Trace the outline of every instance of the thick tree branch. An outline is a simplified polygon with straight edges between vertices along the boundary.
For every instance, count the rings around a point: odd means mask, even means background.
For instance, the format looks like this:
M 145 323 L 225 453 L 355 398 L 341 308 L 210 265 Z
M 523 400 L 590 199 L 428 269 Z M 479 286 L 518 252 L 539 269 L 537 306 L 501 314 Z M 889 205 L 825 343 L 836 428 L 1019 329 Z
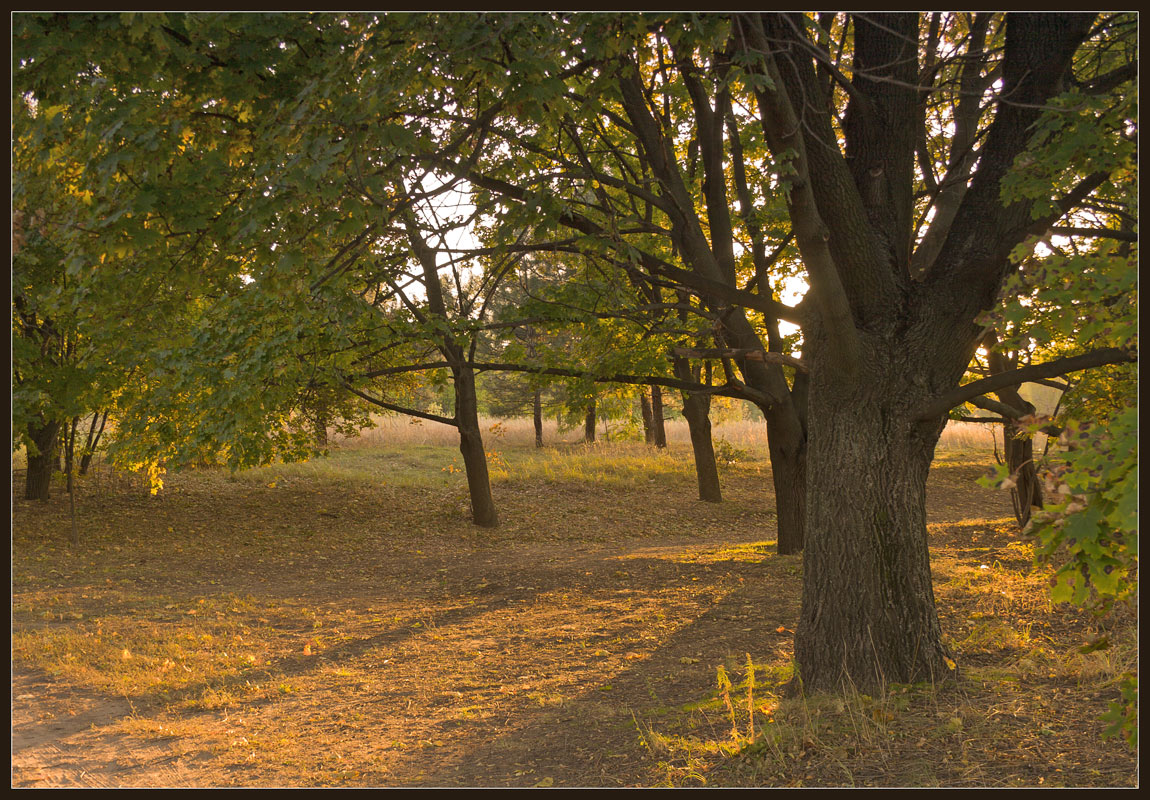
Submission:
M 920 421 L 928 421 L 936 418 L 962 403 L 989 392 L 1008 386 L 1015 385 L 1041 378 L 1052 378 L 1073 372 L 1111 364 L 1137 362 L 1137 355 L 1135 351 L 1116 348 L 1107 348 L 1080 355 L 1056 360 L 1001 373 L 960 386 L 935 400 L 923 409 L 915 418 Z
M 807 164 L 806 147 L 801 126 L 759 21 L 752 18 L 742 20 L 738 26 L 746 51 L 754 54 L 774 89 L 756 90 L 762 126 L 772 153 L 779 159 L 786 153 L 793 153 L 790 163 L 794 173 L 787 198 L 795 236 L 809 274 L 812 294 L 832 347 L 833 367 L 848 379 L 857 369 L 859 348 L 858 335 L 846 293 L 828 244 L 831 234 L 820 215 L 810 183 L 811 177 Z
M 699 384 L 675 379 L 652 376 L 640 376 L 624 374 L 600 375 L 587 371 L 556 367 L 548 367 L 506 363 L 477 363 L 471 365 L 476 372 L 491 371 L 504 371 L 587 379 L 597 383 L 616 383 L 634 385 L 650 385 L 670 388 L 688 392 L 703 392 L 747 400 L 760 404 L 772 405 L 772 400 L 764 394 L 738 381 L 732 381 L 721 387 L 709 387 Z
M 1049 229 L 1054 234 L 1065 236 L 1078 236 L 1092 238 L 1107 238 L 1125 242 L 1137 243 L 1138 239 L 1137 233 L 1119 230 L 1056 226 Z
M 345 381 L 343 385 L 345 389 L 369 403 L 385 409 L 406 415 L 440 423 L 454 427 L 458 427 L 458 422 L 454 419 L 440 416 L 393 404 L 371 396 L 355 388 Z
M 781 353 L 765 351 L 761 349 L 741 348 L 672 348 L 671 354 L 685 358 L 708 359 L 717 359 L 740 358 L 794 367 L 803 372 L 809 372 L 808 365 L 801 360 Z

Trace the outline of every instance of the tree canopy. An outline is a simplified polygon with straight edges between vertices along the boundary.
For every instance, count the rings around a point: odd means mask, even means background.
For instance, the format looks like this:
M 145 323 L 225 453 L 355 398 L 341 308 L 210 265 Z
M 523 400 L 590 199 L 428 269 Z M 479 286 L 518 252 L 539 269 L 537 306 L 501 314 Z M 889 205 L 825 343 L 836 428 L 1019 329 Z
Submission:
M 1094 411 L 1105 393 L 1128 399 L 1136 345 L 1136 18 L 1130 14 L 934 14 L 233 14 L 17 15 L 14 36 L 14 204 L 24 220 L 43 219 L 14 262 L 24 304 L 13 315 L 20 378 L 16 422 L 31 428 L 122 391 L 125 453 L 152 464 L 224 447 L 233 466 L 306 451 L 295 419 L 322 387 L 458 427 L 477 524 L 497 524 L 477 421 L 475 373 L 499 369 L 597 382 L 648 384 L 683 390 L 698 465 L 710 446 L 705 398 L 721 393 L 757 404 L 767 423 L 781 552 L 804 552 L 803 614 L 796 636 L 797 684 L 813 690 L 937 679 L 955 670 L 935 613 L 925 526 L 925 477 L 950 410 L 970 400 L 1021 421 L 1010 387 L 1108 365 L 1128 365 L 1067 398 L 1067 410 L 1113 416 L 1111 448 L 1130 444 L 1130 406 Z M 1115 532 L 1131 530 L 1130 468 L 1067 456 L 1065 498 L 1084 496 L 1086 475 L 1119 488 L 1057 507 L 1083 521 L 1040 528 L 1051 552 L 1067 542 L 1105 593 L 1131 572 L 1132 539 L 1118 532 L 1086 549 L 1079 529 L 1105 519 Z M 91 350 L 93 370 L 61 378 L 44 342 L 55 319 Z M 450 374 L 455 398 L 452 416 L 415 409 L 403 399 L 418 374 Z M 516 271 L 533 260 L 561 265 L 512 293 Z M 784 286 L 800 277 L 808 288 L 799 303 L 782 303 Z M 67 404 L 69 380 L 102 398 Z M 506 332 L 530 326 L 548 335 L 513 344 Z M 993 362 L 964 382 L 981 346 Z

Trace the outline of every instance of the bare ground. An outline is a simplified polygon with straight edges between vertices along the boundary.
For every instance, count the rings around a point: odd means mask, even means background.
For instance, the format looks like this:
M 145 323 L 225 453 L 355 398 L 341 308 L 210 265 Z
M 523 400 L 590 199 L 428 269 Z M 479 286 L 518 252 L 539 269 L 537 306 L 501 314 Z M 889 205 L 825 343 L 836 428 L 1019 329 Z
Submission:
M 1113 698 L 1113 663 L 1072 656 L 1099 624 L 1072 611 L 1050 609 L 1010 519 L 1009 498 L 973 484 L 982 468 L 959 459 L 935 469 L 928 501 L 939 611 L 963 673 L 959 681 L 935 687 L 895 687 L 883 698 L 779 700 L 775 691 L 787 674 L 799 604 L 801 558 L 773 555 L 773 504 L 764 467 L 751 465 L 726 469 L 723 505 L 694 501 L 690 475 L 661 475 L 645 484 L 514 481 L 496 488 L 503 526 L 491 532 L 469 526 L 460 487 L 414 489 L 277 480 L 274 485 L 228 480 L 216 471 L 175 476 L 158 497 L 116 485 L 92 490 L 81 502 L 82 546 L 67 547 L 67 503 L 13 502 L 13 787 L 178 786 L 292 786 L 1009 785 L 1128 786 L 1136 784 L 1136 757 L 1117 740 L 1101 741 L 1101 714 Z M 750 736 L 716 695 L 716 667 L 743 678 L 748 655 L 759 674 L 758 696 L 734 700 L 755 709 Z

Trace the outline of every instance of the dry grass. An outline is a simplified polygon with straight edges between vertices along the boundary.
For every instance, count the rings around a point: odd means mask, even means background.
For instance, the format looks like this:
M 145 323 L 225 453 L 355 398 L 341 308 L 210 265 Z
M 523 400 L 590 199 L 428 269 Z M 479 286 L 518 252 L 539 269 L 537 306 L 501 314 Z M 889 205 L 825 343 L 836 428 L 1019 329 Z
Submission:
M 30 786 L 435 786 L 815 786 L 1127 786 L 1136 784 L 1136 758 L 1121 742 L 1101 740 L 1099 720 L 1122 672 L 1137 669 L 1136 620 L 1131 616 L 1098 620 L 1046 600 L 1047 570 L 1033 566 L 1031 545 L 1011 525 L 1009 499 L 973 483 L 992 459 L 989 451 L 944 451 L 928 485 L 929 529 L 940 620 L 962 672 L 957 684 L 890 686 L 875 694 L 784 698 L 800 592 L 801 557 L 775 555 L 769 469 L 750 423 L 715 431 L 748 457 L 723 467 L 724 504 L 697 503 L 687 443 L 675 439 L 664 453 L 630 442 L 553 444 L 537 452 L 530 426 L 506 424 L 502 437 L 492 435 L 502 528 L 481 532 L 467 522 L 467 498 L 454 441 L 415 440 L 433 426 L 396 426 L 336 447 L 330 457 L 229 475 L 212 469 L 172 476 L 156 498 L 130 482 L 84 483 L 80 496 L 83 546 L 67 548 L 67 503 L 59 496 L 46 506 L 13 500 L 13 783 Z M 1105 625 L 1113 646 L 1090 654 L 1077 650 Z
M 407 445 L 458 446 L 458 433 L 450 426 L 406 417 L 390 416 L 375 416 L 375 428 L 365 430 L 356 438 L 339 437 L 332 443 L 339 448 L 372 448 Z M 529 447 L 535 443 L 534 423 L 528 418 L 501 419 L 484 417 L 479 420 L 487 446 Z M 967 451 L 992 449 L 992 425 L 950 421 L 942 434 L 938 447 L 944 450 Z M 725 440 L 738 448 L 758 450 L 765 454 L 767 446 L 766 424 L 762 421 L 740 420 L 715 422 L 712 431 L 714 441 Z M 544 446 L 583 443 L 582 427 L 561 431 L 554 419 L 544 419 L 543 424 Z M 689 444 L 690 440 L 686 420 L 674 419 L 665 422 L 668 443 Z M 604 443 L 610 443 L 613 430 L 616 444 L 627 427 L 624 421 L 608 420 L 606 436 L 601 421 L 596 436 Z

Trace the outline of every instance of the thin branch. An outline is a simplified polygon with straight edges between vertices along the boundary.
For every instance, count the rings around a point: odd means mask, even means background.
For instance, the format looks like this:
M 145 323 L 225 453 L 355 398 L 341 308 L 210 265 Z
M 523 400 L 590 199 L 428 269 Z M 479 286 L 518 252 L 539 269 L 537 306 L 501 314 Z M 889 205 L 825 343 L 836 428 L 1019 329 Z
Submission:
M 1092 238 L 1107 238 L 1125 242 L 1138 243 L 1138 233 L 1118 230 L 1056 226 L 1049 229 L 1052 233 L 1064 236 L 1078 236 Z

